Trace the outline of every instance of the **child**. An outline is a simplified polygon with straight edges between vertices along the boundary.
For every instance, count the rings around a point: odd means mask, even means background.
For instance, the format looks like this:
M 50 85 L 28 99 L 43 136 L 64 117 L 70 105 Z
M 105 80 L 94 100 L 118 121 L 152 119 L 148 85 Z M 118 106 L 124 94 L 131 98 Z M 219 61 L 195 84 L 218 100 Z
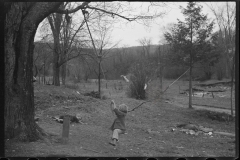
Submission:
M 114 121 L 111 127 L 109 128 L 113 131 L 112 140 L 112 141 L 108 143 L 114 146 L 116 146 L 116 142 L 118 141 L 118 134 L 124 134 L 126 130 L 125 125 L 125 117 L 127 113 L 128 109 L 128 107 L 124 104 L 119 105 L 119 106 L 117 109 L 115 103 L 112 99 L 111 104 L 111 109 L 114 114 L 115 111 L 115 114 L 117 117 Z

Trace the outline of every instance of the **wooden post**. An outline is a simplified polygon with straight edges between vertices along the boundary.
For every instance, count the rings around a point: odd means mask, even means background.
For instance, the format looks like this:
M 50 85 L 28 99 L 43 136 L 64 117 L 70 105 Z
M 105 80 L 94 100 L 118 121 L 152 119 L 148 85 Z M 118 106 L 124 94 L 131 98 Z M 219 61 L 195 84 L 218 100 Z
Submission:
M 68 116 L 64 116 L 63 123 L 62 138 L 63 142 L 67 142 L 68 140 L 69 135 L 70 121 L 70 117 Z
M 212 94 L 213 99 L 214 97 L 214 96 L 213 92 L 211 92 Z

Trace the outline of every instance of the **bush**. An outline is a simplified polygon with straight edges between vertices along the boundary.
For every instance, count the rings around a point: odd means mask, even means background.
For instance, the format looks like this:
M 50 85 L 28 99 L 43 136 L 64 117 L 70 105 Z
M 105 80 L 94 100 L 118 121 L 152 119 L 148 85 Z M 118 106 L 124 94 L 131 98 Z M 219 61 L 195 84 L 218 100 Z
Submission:
M 141 61 L 135 64 L 130 68 L 130 75 L 131 73 L 130 79 L 130 83 L 129 87 L 127 91 L 127 96 L 131 98 L 142 99 L 146 99 L 146 92 L 144 89 L 145 84 L 147 83 L 150 78 L 152 73 L 154 73 L 152 64 L 151 64 L 146 61 Z

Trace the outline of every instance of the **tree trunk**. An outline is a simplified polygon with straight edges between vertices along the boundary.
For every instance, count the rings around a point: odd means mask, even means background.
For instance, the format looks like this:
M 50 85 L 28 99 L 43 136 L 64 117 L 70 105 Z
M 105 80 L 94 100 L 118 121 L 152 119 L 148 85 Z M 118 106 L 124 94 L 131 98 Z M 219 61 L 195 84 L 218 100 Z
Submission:
M 44 78 L 43 76 L 44 80 L 44 84 L 46 84 L 46 82 L 45 75 L 46 77 L 45 72 L 45 61 L 44 63 L 43 70 L 44 68 L 43 72 Z
M 67 62 L 66 62 L 62 64 L 61 67 L 61 75 L 62 85 L 65 85 L 66 74 L 66 70 Z M 61 54 L 61 58 L 60 62 L 61 62 L 65 59 L 66 55 L 65 52 L 62 56 Z
M 162 91 L 163 85 L 163 63 L 162 62 L 161 49 L 159 45 L 158 50 L 159 50 L 158 53 L 158 61 L 159 71 L 160 85 L 160 94 L 162 97 L 162 93 L 163 89 Z M 161 96 L 160 98 L 162 98 Z
M 189 82 L 189 108 L 192 108 L 192 60 L 193 62 L 192 53 L 192 39 L 193 35 L 192 30 L 192 21 L 191 19 L 190 25 L 191 29 L 190 27 L 191 31 L 191 35 L 189 36 L 191 36 L 191 40 L 190 53 L 190 64 L 189 62 L 190 67 Z
M 62 14 L 60 14 L 56 13 L 48 17 L 48 20 L 51 27 L 52 33 L 54 40 L 53 58 L 53 85 L 58 86 L 60 86 L 59 74 L 60 70 L 60 57 L 61 59 L 60 50 L 60 34 L 62 18 Z M 59 8 L 64 9 L 64 5 L 63 4 L 59 6 Z
M 62 66 L 62 84 L 65 85 L 66 73 L 66 64 L 65 62 Z
M 99 97 L 101 97 L 101 61 L 99 61 L 99 67 L 98 80 L 98 87 Z
M 32 72 L 33 62 L 34 38 L 37 28 L 39 24 L 45 17 L 58 8 L 61 2 L 56 2 L 52 3 L 46 2 L 19 2 L 13 3 L 5 3 L 5 17 L 4 30 L 5 34 L 4 39 L 5 57 L 5 100 L 4 111 L 5 133 L 5 138 L 17 138 L 24 141 L 31 141 L 36 140 L 42 137 L 43 133 L 42 129 L 35 123 L 34 118 L 34 101 L 33 82 L 32 84 L 33 76 L 33 70 Z
M 59 36 L 54 36 L 54 45 L 53 60 L 53 85 L 58 86 L 60 86 L 59 73 L 60 75 L 59 57 L 59 52 L 60 54 L 59 47 Z
M 235 57 L 234 55 L 232 65 L 231 78 L 231 97 L 230 95 L 231 103 L 231 115 L 233 118 L 233 107 L 232 103 L 233 99 L 233 93 L 232 95 L 233 91 L 233 86 L 234 80 L 233 82 L 234 77 L 235 63 Z
M 60 69 L 58 65 L 58 62 L 55 62 L 53 65 L 53 85 L 58 86 L 60 86 L 60 82 L 59 77 Z
M 192 66 L 190 66 L 190 70 L 189 79 L 189 108 L 192 108 Z

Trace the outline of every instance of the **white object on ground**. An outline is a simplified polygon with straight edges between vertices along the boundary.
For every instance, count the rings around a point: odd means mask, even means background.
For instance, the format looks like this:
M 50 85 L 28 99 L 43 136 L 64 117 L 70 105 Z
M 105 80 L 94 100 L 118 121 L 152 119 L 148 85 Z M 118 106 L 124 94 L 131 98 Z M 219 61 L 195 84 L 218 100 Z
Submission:
M 122 75 L 120 76 L 124 78 L 126 82 L 130 82 L 129 81 L 126 76 Z

